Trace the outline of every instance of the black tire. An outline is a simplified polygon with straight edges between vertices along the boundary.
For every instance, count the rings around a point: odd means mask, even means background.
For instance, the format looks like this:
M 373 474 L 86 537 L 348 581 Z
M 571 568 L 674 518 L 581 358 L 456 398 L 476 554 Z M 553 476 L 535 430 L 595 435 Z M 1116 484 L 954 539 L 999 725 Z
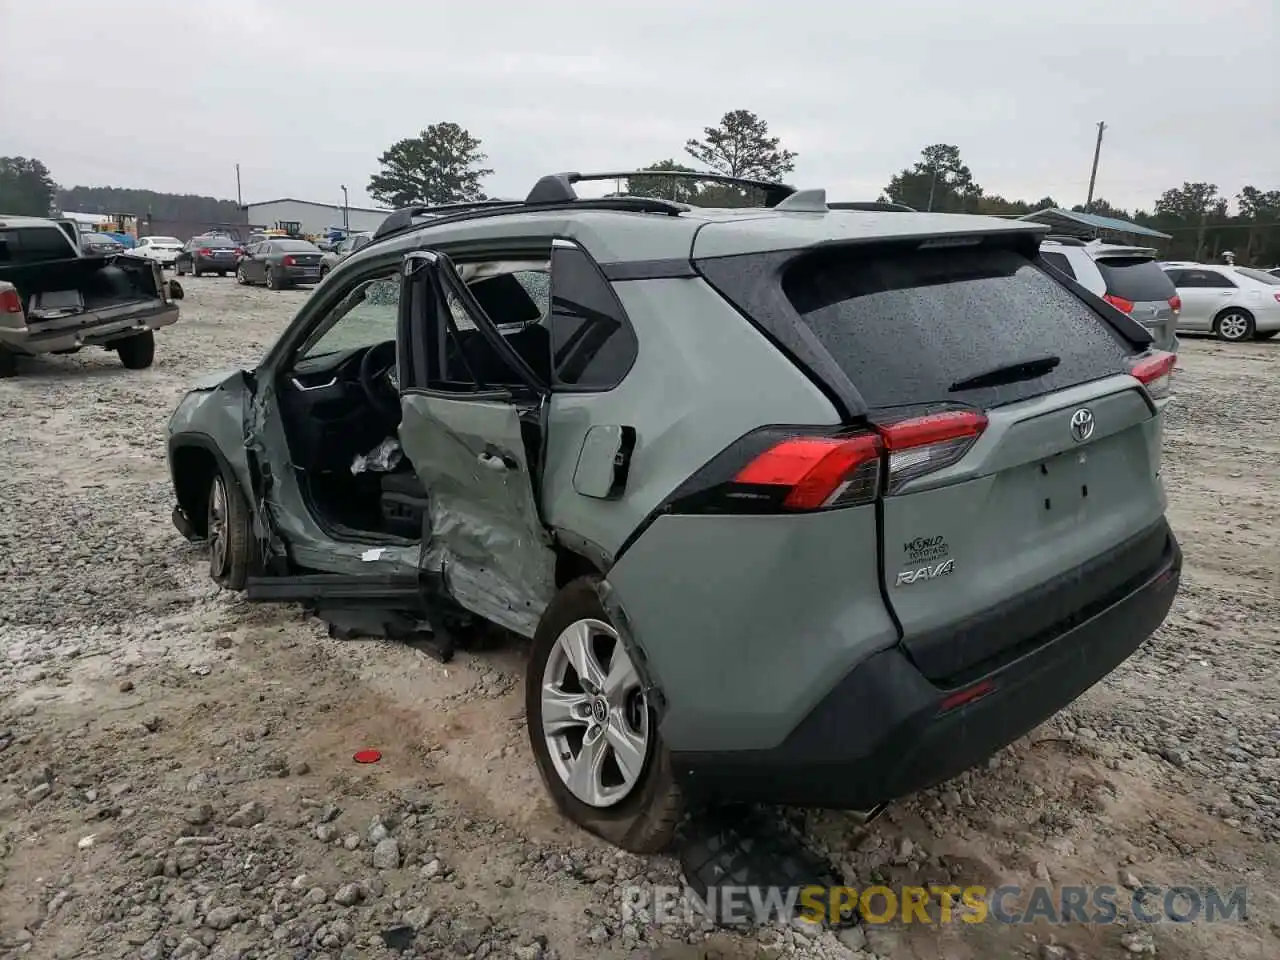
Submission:
M 17 372 L 17 354 L 0 347 L 0 378 L 7 378 L 15 376 Z
M 1255 331 L 1254 337 L 1259 340 L 1270 340 L 1276 337 L 1280 332 L 1280 330 L 1264 331 Z
M 266 287 L 271 290 L 281 290 L 282 286 L 275 273 L 272 267 L 268 266 L 265 272 L 265 277 Z
M 320 269 L 320 277 L 322 281 L 327 276 L 330 271 L 329 265 L 322 265 Z
M 235 275 L 237 282 L 241 285 L 250 285 L 246 275 L 242 266 L 238 266 Z
M 183 264 L 179 261 L 175 261 L 174 266 L 175 276 L 180 277 L 185 275 L 185 271 L 183 268 Z
M 234 480 L 218 470 L 210 480 L 206 509 L 206 526 L 210 577 L 222 587 L 231 590 L 242 590 L 248 577 L 256 568 L 257 553 L 250 510 Z
M 198 278 L 202 276 L 202 272 L 198 266 L 192 260 L 191 271 L 191 276 Z
M 223 278 L 227 277 L 227 271 L 218 271 L 217 273 L 218 277 Z
M 672 770 L 669 754 L 660 740 L 655 713 L 649 707 L 648 726 L 649 746 L 640 774 L 630 793 L 611 807 L 594 806 L 581 801 L 569 789 L 554 766 L 542 728 L 542 688 L 544 669 L 563 631 L 579 620 L 590 619 L 610 623 L 596 591 L 596 577 L 581 577 L 569 583 L 557 593 L 540 619 L 529 654 L 525 685 L 526 722 L 530 743 L 541 777 L 557 808 L 568 818 L 590 832 L 627 851 L 644 854 L 659 852 L 670 845 L 683 811 L 683 799 Z
M 155 343 L 154 332 L 149 330 L 121 340 L 114 345 L 122 363 L 127 369 L 136 370 L 149 368 L 153 364 L 155 352 Z
M 1231 307 L 1219 313 L 1215 318 L 1213 324 L 1213 332 L 1218 339 L 1228 342 L 1244 342 L 1253 338 L 1255 331 L 1255 322 L 1253 316 L 1248 311 L 1241 308 Z

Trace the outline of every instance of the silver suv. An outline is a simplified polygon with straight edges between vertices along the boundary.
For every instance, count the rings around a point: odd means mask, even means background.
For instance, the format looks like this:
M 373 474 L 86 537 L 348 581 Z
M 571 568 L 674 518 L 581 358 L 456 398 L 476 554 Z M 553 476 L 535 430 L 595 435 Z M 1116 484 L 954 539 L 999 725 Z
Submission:
M 1176 335 L 1182 303 L 1174 284 L 1163 274 L 1154 249 L 1117 245 L 1068 237 L 1048 237 L 1041 244 L 1041 254 L 1048 263 L 1090 291 L 1139 322 L 1152 333 L 1157 348 L 1177 353 Z
M 1147 329 L 1039 261 L 1042 226 L 981 216 L 828 209 L 823 193 L 757 183 L 767 206 L 713 211 L 646 197 L 577 198 L 574 183 L 638 174 L 546 176 L 524 201 L 399 211 L 321 285 L 256 368 L 198 383 L 171 417 L 168 445 L 179 530 L 207 543 L 211 576 L 252 599 L 306 601 L 337 627 L 425 637 L 445 656 L 469 619 L 494 623 L 530 641 L 524 701 L 530 745 L 548 792 L 567 817 L 628 850 L 655 851 L 670 840 L 685 800 L 727 799 L 866 809 L 965 771 L 1067 704 L 1121 663 L 1162 623 L 1178 588 L 1181 552 L 1165 519 L 1159 407 L 1176 358 L 1155 349 Z

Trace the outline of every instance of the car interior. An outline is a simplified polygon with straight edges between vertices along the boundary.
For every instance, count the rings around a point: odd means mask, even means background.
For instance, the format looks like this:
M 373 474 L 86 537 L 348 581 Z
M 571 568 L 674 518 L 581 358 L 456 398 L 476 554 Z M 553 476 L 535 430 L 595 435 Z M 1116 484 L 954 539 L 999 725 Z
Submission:
M 421 539 L 428 495 L 396 441 L 400 415 L 395 338 L 399 293 L 398 276 L 361 282 L 344 298 L 297 350 L 295 362 L 277 387 L 278 404 L 294 468 L 316 518 L 338 535 L 356 539 L 369 533 L 413 540 Z M 545 260 L 460 264 L 457 270 L 474 298 L 509 343 L 544 383 L 550 379 L 549 264 Z M 451 303 L 453 315 L 443 387 L 465 395 L 467 390 L 519 383 L 518 377 L 484 339 L 459 303 Z

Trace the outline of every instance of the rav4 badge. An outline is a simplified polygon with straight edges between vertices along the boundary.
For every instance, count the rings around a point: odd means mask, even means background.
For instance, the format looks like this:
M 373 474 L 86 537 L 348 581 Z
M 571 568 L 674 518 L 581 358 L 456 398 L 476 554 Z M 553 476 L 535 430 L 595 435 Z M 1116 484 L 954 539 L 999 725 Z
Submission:
M 898 575 L 895 586 L 911 585 L 951 574 L 954 570 L 954 559 L 950 558 L 936 564 L 929 564 L 916 568 L 901 571 Z

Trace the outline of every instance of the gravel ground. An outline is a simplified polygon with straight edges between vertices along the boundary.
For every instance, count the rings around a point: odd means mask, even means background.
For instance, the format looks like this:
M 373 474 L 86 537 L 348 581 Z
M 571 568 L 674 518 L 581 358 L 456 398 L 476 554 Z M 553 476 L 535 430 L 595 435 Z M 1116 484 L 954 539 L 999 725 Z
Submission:
M 199 553 L 173 531 L 162 434 L 167 416 L 195 375 L 256 361 L 308 294 L 238 288 L 231 279 L 187 279 L 182 322 L 160 334 L 155 368 L 129 373 L 104 351 L 30 362 L 0 387 L 4 481 L 0 518 L 0 956 L 107 958 L 592 957 L 1048 958 L 1280 956 L 1280 703 L 1276 636 L 1280 621 L 1280 342 L 1233 346 L 1187 340 L 1166 431 L 1165 469 L 1172 521 L 1187 553 L 1182 594 L 1164 628 L 1117 672 L 1062 714 L 979 770 L 896 806 L 867 829 L 838 814 L 797 814 L 814 846 L 827 852 L 850 883 L 1248 885 L 1246 923 L 1016 927 L 997 923 L 869 926 L 836 934 L 785 928 L 744 936 L 622 922 L 620 885 L 677 880 L 674 860 L 624 855 L 563 824 L 546 802 L 523 736 L 518 648 L 464 654 L 445 668 L 407 646 L 367 641 L 339 643 L 294 608 L 248 604 L 213 587 Z M 383 751 L 380 764 L 356 766 L 351 753 L 366 746 Z M 412 943 L 402 955 L 385 945 L 399 935 Z

